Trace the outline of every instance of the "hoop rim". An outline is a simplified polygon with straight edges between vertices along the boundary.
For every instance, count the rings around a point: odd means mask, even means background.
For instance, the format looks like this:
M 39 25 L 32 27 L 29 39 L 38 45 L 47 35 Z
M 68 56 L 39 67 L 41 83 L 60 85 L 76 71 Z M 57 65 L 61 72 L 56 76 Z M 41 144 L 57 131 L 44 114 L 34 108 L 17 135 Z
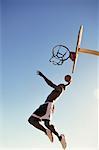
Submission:
M 54 47 L 52 48 L 52 56 L 49 61 L 52 62 L 54 65 L 62 65 L 64 61 L 67 60 L 70 57 L 70 51 L 68 47 L 66 47 L 65 45 L 59 44 L 54 46 Z M 64 48 L 64 53 L 61 53 L 60 49 L 61 50 L 61 48 Z M 54 57 L 56 59 L 58 60 L 58 62 L 53 60 Z M 64 58 L 68 52 L 68 57 Z M 60 54 L 58 55 L 58 54 Z M 59 55 L 61 55 L 59 56 Z M 55 51 L 56 50 L 56 51 Z
M 70 52 L 69 48 L 64 45 L 60 44 L 57 44 L 59 45 L 55 45 L 52 49 L 52 53 L 54 57 L 55 56 L 54 53 L 54 49 L 59 46 L 62 47 L 63 47 Z

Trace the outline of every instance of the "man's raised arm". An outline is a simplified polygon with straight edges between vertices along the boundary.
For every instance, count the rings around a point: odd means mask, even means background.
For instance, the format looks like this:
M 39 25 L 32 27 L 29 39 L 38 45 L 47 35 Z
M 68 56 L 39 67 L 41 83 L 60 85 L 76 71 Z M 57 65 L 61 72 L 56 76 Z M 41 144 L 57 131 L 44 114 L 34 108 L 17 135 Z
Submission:
M 42 77 L 43 77 L 47 84 L 53 88 L 56 88 L 58 86 L 54 84 L 53 85 L 52 81 L 51 81 L 44 76 L 40 71 L 37 71 L 37 74 Z

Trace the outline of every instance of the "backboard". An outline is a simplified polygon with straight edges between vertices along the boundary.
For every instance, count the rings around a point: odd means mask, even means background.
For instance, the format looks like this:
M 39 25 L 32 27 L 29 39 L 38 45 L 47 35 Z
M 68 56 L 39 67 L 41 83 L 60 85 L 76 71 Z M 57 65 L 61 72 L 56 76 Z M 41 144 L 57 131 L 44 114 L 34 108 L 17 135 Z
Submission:
M 76 53 L 76 57 L 73 63 L 72 73 L 74 73 L 74 72 L 76 65 L 78 57 L 78 55 L 79 51 L 82 38 L 83 30 L 83 25 L 81 25 L 78 33 L 77 41 L 75 53 Z
M 74 73 L 78 57 L 78 54 L 81 53 L 85 53 L 94 55 L 99 56 L 99 51 L 93 50 L 82 48 L 80 48 L 82 38 L 83 30 L 83 25 L 81 25 L 79 30 L 77 39 L 76 48 L 74 52 L 69 50 L 70 49 L 66 47 L 68 46 L 61 45 L 57 45 L 53 47 L 52 52 L 52 56 L 49 61 L 53 63 L 55 65 L 62 65 L 64 62 L 65 61 L 69 59 L 70 58 L 72 60 L 73 64 L 72 69 L 72 73 Z

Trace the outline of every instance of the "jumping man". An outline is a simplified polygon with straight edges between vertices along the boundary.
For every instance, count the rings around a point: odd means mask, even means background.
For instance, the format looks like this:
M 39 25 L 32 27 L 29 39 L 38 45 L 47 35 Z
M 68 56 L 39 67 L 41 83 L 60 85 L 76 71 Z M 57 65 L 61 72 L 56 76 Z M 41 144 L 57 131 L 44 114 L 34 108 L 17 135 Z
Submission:
M 66 84 L 62 84 L 56 85 L 51 81 L 45 77 L 45 75 L 39 71 L 37 71 L 37 74 L 43 78 L 49 86 L 50 86 L 54 89 L 48 96 L 45 102 L 43 103 L 45 104 L 40 105 L 39 108 L 34 111 L 30 117 L 29 116 L 28 122 L 36 128 L 44 132 L 49 138 L 52 143 L 53 141 L 53 137 L 52 133 L 54 133 L 58 138 L 62 145 L 63 149 L 67 148 L 66 147 L 66 144 L 65 137 L 62 133 L 61 136 L 55 129 L 54 125 L 50 124 L 51 117 L 54 111 L 54 102 L 66 88 L 66 86 L 68 86 L 71 82 L 71 77 L 70 75 L 66 75 L 65 77 L 65 81 L 69 82 Z M 46 128 L 39 123 L 42 121 L 43 121 L 45 126 L 46 126 Z

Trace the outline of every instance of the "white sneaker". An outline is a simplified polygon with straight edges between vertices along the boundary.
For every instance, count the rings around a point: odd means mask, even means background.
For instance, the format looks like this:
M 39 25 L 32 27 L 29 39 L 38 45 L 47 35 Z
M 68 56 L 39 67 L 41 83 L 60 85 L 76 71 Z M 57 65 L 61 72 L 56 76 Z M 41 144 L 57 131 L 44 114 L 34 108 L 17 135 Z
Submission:
M 64 150 L 65 150 L 65 149 L 67 145 L 65 138 L 65 137 L 62 133 L 60 136 L 62 137 L 61 141 L 60 141 Z
M 53 137 L 52 132 L 48 129 L 46 129 L 46 133 L 49 138 L 52 143 L 53 141 Z

